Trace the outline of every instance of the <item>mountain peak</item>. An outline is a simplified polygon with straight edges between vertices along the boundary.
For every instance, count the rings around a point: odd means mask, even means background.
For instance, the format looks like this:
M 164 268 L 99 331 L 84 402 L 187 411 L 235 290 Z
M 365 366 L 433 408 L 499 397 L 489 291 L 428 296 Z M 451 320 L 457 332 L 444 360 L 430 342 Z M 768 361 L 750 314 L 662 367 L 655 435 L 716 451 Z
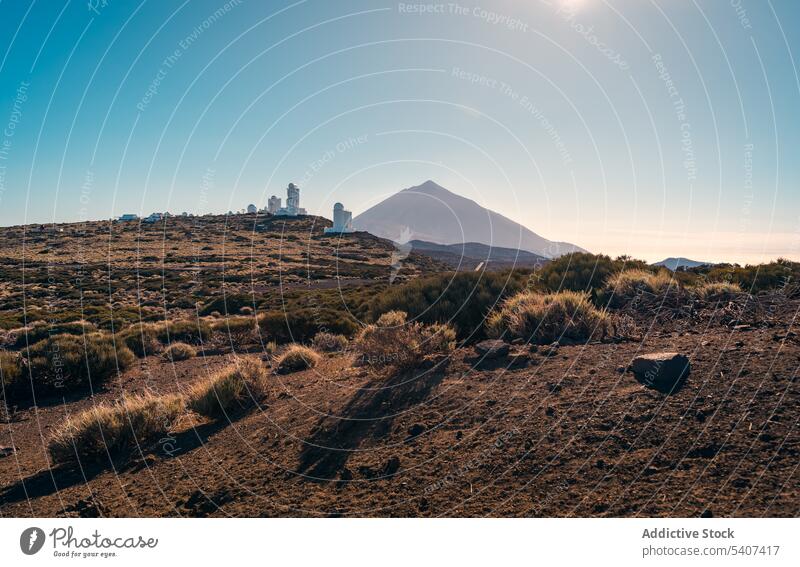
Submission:
M 432 180 L 426 180 L 426 181 L 417 186 L 413 186 L 403 190 L 404 191 L 411 192 L 430 193 L 441 192 L 449 194 L 453 193 L 438 184 Z
M 574 251 L 584 251 L 578 247 L 568 243 L 549 241 L 510 219 L 483 207 L 474 201 L 450 191 L 430 179 L 419 185 L 407 188 L 377 204 L 353 219 L 353 224 L 357 228 L 387 239 L 404 242 L 414 239 L 443 245 L 469 243 L 478 243 L 497 248 L 521 249 L 545 257 L 551 257 Z

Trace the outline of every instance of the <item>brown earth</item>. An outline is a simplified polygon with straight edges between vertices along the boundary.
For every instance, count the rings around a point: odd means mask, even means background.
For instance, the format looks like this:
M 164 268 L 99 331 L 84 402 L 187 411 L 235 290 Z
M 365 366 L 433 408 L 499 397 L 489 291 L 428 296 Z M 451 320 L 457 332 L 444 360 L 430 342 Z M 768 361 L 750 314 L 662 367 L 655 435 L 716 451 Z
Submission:
M 536 353 L 521 345 L 511 348 L 513 357 L 497 363 L 478 364 L 472 349 L 458 349 L 445 370 L 435 368 L 410 375 L 378 377 L 352 364 L 352 355 L 330 356 L 313 370 L 271 377 L 272 387 L 258 408 L 220 424 L 187 419 L 172 435 L 141 451 L 133 460 L 80 469 L 48 468 L 45 444 L 50 432 L 67 414 L 119 396 L 119 390 L 171 392 L 230 362 L 230 356 L 203 356 L 173 365 L 153 358 L 123 375 L 122 382 L 90 398 L 48 404 L 16 412 L 9 423 L 0 424 L 0 445 L 17 449 L 0 458 L 0 515 L 5 516 L 673 516 L 796 516 L 800 514 L 800 434 L 798 430 L 800 342 L 792 329 L 799 302 L 787 303 L 773 326 L 733 329 L 721 326 L 649 329 L 642 341 L 539 348 Z M 644 387 L 625 369 L 636 354 L 665 350 L 686 353 L 693 369 L 683 388 L 670 396 Z

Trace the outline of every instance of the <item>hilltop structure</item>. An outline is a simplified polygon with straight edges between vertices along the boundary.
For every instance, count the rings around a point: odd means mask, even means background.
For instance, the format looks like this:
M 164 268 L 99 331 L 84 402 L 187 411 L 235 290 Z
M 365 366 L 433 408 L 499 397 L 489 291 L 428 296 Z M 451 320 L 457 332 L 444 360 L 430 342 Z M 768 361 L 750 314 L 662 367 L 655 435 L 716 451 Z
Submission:
M 249 214 L 253 214 L 257 213 L 258 209 L 257 208 L 254 204 L 249 204 L 246 209 L 247 213 Z
M 268 199 L 267 212 L 271 214 L 276 215 L 281 208 L 281 198 L 274 195 Z
M 287 190 L 287 207 L 279 207 L 274 214 L 278 216 L 292 216 L 305 215 L 307 214 L 305 209 L 300 207 L 300 188 L 293 183 L 289 183 Z M 274 196 L 270 200 L 270 206 L 272 205 L 273 199 L 277 199 L 277 203 L 279 206 L 281 200 Z
M 349 233 L 353 232 L 352 219 L 352 212 L 344 209 L 343 203 L 336 202 L 333 208 L 333 227 L 324 229 L 324 233 L 329 234 L 333 233 L 336 234 Z

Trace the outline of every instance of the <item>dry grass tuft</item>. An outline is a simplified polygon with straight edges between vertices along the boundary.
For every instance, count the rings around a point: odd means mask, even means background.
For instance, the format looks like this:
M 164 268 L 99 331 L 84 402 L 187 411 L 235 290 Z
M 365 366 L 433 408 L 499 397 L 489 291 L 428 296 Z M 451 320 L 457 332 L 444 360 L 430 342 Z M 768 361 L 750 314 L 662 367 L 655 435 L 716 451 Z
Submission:
M 738 284 L 731 282 L 706 282 L 691 288 L 692 292 L 701 299 L 706 300 L 725 300 L 730 299 L 744 292 Z
M 206 320 L 185 320 L 163 321 L 148 323 L 136 323 L 118 334 L 119 339 L 138 357 L 143 357 L 161 352 L 163 345 L 168 345 L 177 342 L 183 342 L 195 345 L 200 345 L 208 341 L 211 335 L 212 327 Z
M 504 335 L 510 338 L 519 338 L 539 344 L 548 344 L 563 337 L 577 341 L 585 341 L 593 337 L 601 338 L 609 332 L 611 322 L 607 312 L 597 309 L 591 302 L 587 293 L 569 291 L 547 294 L 525 291 L 510 298 L 502 305 L 501 309 L 490 316 L 487 323 L 490 334 L 498 337 Z
M 344 335 L 321 332 L 316 334 L 312 342 L 313 348 L 319 351 L 329 353 L 334 352 L 342 352 L 346 350 L 349 343 L 348 339 Z
M 232 366 L 194 385 L 189 391 L 187 397 L 187 406 L 194 412 L 213 419 L 250 406 L 266 393 L 266 370 L 260 361 L 250 358 L 239 360 Z
M 0 351 L 0 383 L 3 387 L 0 391 L 0 398 L 4 395 L 7 390 L 14 389 L 18 386 L 18 382 L 22 376 L 22 369 L 20 356 L 15 353 L 4 351 Z
M 132 365 L 135 360 L 133 353 L 123 344 L 115 341 L 113 336 L 98 332 L 82 336 L 66 335 L 57 335 L 43 340 L 30 347 L 27 358 L 33 378 L 36 395 L 48 395 L 56 392 L 64 394 L 90 386 L 95 388 Z M 19 393 L 30 398 L 31 392 Z
M 195 357 L 197 354 L 197 350 L 192 346 L 181 342 L 177 342 L 166 348 L 162 354 L 162 357 L 166 360 L 174 362 L 185 360 Z
M 180 395 L 159 396 L 146 395 L 127 398 L 122 402 L 112 405 L 99 405 L 67 419 L 57 430 L 48 443 L 48 451 L 54 463 L 89 462 L 98 461 L 109 455 L 113 458 L 120 453 L 132 450 L 139 446 L 150 444 L 168 432 L 174 423 L 184 412 L 184 400 Z
M 655 273 L 640 269 L 631 269 L 615 273 L 610 276 L 606 282 L 605 291 L 609 294 L 613 293 L 616 296 L 624 298 L 632 298 L 642 291 L 648 292 L 654 294 L 661 294 L 673 288 L 678 288 L 678 283 L 667 270 L 660 270 Z
M 289 373 L 303 370 L 314 367 L 320 362 L 320 355 L 313 349 L 300 345 L 295 344 L 288 347 L 277 360 L 277 368 L 279 373 Z
M 392 367 L 403 370 L 419 367 L 427 356 L 446 354 L 454 350 L 456 342 L 456 332 L 451 326 L 441 324 L 425 325 L 416 322 L 407 323 L 407 313 L 400 311 L 391 311 L 381 315 L 375 324 L 366 326 L 358 335 L 355 342 L 355 348 L 361 355 L 362 362 L 370 366 L 379 367 Z

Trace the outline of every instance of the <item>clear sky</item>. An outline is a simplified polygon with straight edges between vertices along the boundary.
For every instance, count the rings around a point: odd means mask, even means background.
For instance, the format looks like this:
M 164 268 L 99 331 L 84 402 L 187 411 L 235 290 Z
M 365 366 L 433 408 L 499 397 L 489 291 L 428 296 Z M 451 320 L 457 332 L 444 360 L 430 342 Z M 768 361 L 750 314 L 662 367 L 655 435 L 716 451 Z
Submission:
M 155 211 L 224 212 L 254 203 L 262 207 L 270 194 L 284 195 L 289 180 L 302 186 L 302 206 L 330 218 L 332 202 L 341 201 L 356 214 L 392 193 L 428 179 L 510 217 L 546 237 L 614 255 L 626 253 L 653 261 L 672 255 L 711 261 L 757 262 L 780 256 L 800 259 L 800 85 L 800 2 L 793 0 L 554 0 L 405 3 L 382 1 L 158 1 L 82 0 L 73 2 L 0 0 L 0 225 L 72 221 Z

